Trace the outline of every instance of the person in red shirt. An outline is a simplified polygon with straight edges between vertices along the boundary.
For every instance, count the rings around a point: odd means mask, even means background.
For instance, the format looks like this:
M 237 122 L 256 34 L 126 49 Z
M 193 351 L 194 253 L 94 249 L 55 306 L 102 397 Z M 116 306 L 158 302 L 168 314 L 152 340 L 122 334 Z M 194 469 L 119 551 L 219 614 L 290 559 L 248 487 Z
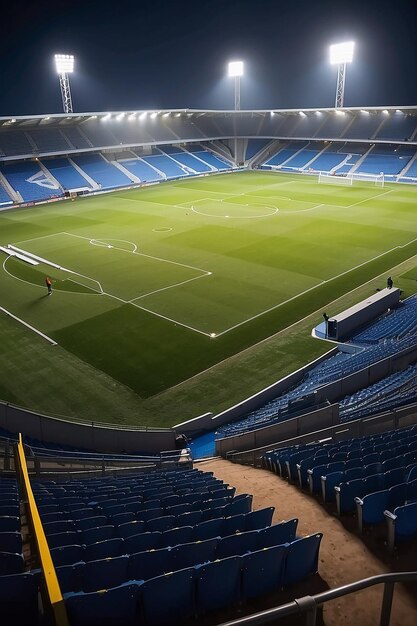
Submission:
M 52 293 L 52 282 L 50 278 L 50 277 L 47 276 L 45 280 L 46 285 L 48 290 L 48 295 L 51 295 Z

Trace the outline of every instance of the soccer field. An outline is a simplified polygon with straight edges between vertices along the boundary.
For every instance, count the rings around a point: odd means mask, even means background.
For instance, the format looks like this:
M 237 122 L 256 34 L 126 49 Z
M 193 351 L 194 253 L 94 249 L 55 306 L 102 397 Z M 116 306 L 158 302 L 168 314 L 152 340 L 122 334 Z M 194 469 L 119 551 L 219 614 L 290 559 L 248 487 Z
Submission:
M 156 395 L 289 326 L 367 281 L 388 272 L 417 253 L 417 191 L 413 186 L 358 184 L 348 188 L 316 183 L 318 179 L 268 172 L 242 172 L 180 181 L 145 188 L 5 212 L 0 215 L 0 245 L 12 245 L 44 259 L 36 267 L 2 253 L 0 278 L 1 306 L 57 342 L 58 346 L 132 389 L 141 399 Z M 45 274 L 54 280 L 54 295 L 46 298 Z M 401 278 L 404 288 L 412 290 L 413 278 Z M 396 285 L 401 277 L 394 275 Z

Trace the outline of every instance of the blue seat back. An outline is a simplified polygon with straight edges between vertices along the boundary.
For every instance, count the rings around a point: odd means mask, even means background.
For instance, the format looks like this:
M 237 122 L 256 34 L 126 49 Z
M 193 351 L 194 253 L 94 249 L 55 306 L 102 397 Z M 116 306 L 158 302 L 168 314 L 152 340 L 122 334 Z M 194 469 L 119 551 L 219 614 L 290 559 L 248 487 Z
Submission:
M 320 533 L 298 539 L 287 546 L 287 553 L 284 572 L 283 583 L 284 586 L 292 585 L 309 576 L 316 573 L 318 569 L 318 562 L 320 543 L 323 535 Z
M 271 526 L 260 531 L 259 532 L 259 536 L 258 543 L 259 549 L 276 546 L 294 541 L 296 537 L 296 532 L 299 519 L 295 518 L 294 519 L 282 522 Z
M 149 626 L 156 626 L 162 624 L 178 624 L 190 618 L 194 615 L 195 608 L 194 599 L 194 568 L 188 568 L 153 578 L 145 582 L 141 587 L 142 604 L 145 623 Z
M 136 626 L 138 618 L 137 603 L 139 589 L 142 583 L 129 583 L 113 588 L 90 593 L 71 593 L 64 596 L 67 611 L 70 623 L 77 626 L 105 626 L 123 624 L 123 626 Z
M 242 560 L 242 596 L 244 600 L 252 599 L 265 594 L 278 591 L 282 586 L 284 567 L 287 550 L 287 546 L 284 545 L 267 548 L 246 554 Z
M 200 614 L 213 610 L 217 610 L 232 607 L 239 603 L 241 596 L 241 567 L 242 561 L 241 557 L 235 556 L 228 558 L 212 562 L 198 568 L 196 568 L 197 590 L 196 596 L 197 602 L 197 610 Z

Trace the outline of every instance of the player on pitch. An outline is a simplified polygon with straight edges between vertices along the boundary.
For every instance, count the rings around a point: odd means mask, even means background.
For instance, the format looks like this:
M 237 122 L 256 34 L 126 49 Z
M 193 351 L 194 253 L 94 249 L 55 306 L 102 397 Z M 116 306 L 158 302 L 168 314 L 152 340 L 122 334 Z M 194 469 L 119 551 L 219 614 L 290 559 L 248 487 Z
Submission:
M 52 281 L 49 276 L 46 276 L 45 282 L 48 292 L 48 296 L 52 294 Z

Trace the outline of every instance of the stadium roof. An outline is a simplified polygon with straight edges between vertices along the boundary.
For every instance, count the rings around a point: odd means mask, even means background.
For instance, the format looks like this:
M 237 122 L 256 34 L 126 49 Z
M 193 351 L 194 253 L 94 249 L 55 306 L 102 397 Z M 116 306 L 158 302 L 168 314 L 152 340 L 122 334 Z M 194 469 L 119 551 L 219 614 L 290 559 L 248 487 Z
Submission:
M 398 106 L 356 107 L 330 108 L 280 109 L 254 110 L 214 110 L 192 109 L 167 109 L 145 110 L 87 112 L 70 114 L 66 113 L 22 116 L 0 116 L 0 126 L 1 130 L 19 127 L 49 126 L 56 125 L 75 125 L 85 122 L 90 119 L 105 118 L 120 119 L 131 116 L 139 116 L 143 114 L 155 114 L 159 116 L 167 116 L 188 117 L 206 115 L 236 115 L 240 116 L 249 115 L 258 115 L 262 116 L 268 114 L 290 115 L 296 113 L 313 114 L 317 112 L 325 113 L 338 112 L 352 113 L 366 111 L 371 114 L 386 110 L 390 113 L 400 112 L 406 114 L 417 115 L 417 106 Z

